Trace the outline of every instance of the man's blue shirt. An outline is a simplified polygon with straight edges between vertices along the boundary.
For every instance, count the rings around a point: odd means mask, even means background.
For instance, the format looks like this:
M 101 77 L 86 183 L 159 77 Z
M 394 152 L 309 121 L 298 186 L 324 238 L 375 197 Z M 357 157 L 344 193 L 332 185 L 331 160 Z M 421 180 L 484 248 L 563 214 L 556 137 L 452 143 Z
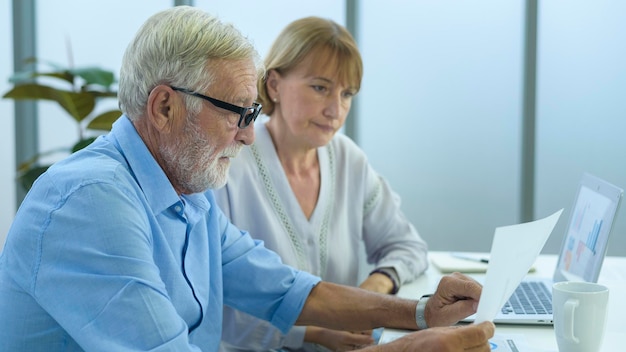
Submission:
M 319 282 L 319 278 L 283 265 L 278 256 L 230 223 L 214 202 L 212 192 L 179 196 L 152 156 L 127 117 L 121 116 L 108 135 L 99 137 L 93 144 L 51 167 L 33 186 L 16 215 L 0 259 L 0 351 L 200 351 L 217 351 L 221 332 L 223 303 L 269 321 L 286 332 L 297 318 L 311 289 Z

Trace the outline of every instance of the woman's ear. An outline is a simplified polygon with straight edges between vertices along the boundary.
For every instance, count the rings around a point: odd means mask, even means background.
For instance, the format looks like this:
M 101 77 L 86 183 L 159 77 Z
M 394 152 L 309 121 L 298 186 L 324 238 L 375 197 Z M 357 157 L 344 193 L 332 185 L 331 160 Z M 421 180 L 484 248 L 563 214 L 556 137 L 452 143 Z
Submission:
M 267 74 L 266 85 L 267 89 L 270 99 L 272 99 L 276 103 L 279 98 L 278 87 L 281 77 L 279 73 L 276 70 L 272 69 L 270 70 L 269 70 Z

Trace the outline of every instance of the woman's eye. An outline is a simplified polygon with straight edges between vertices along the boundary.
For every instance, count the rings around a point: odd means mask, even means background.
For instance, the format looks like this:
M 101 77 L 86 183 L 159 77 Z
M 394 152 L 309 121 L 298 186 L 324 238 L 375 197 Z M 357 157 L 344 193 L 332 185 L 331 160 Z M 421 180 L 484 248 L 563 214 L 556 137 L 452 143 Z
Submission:
M 326 91 L 326 87 L 318 85 L 313 85 L 312 87 L 315 91 L 322 92 Z

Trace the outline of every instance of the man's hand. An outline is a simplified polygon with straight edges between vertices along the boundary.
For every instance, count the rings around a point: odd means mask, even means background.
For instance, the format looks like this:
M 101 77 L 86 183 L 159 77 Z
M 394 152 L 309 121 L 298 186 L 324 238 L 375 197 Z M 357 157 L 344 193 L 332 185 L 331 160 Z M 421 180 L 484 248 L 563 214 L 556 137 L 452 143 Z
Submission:
M 398 339 L 386 344 L 368 347 L 362 350 L 363 352 L 386 351 L 409 351 L 432 352 L 487 352 L 491 350 L 488 340 L 492 337 L 495 331 L 495 326 L 490 322 L 484 322 L 476 325 L 473 324 L 464 326 L 442 327 L 431 328 L 408 334 Z
M 480 295 L 482 291 L 482 286 L 472 278 L 459 273 L 454 273 L 444 276 L 440 281 L 436 291 L 430 298 L 426 304 L 425 311 L 425 316 L 426 322 L 429 327 L 444 326 L 449 326 L 455 324 L 460 320 L 476 312 Z
M 320 326 L 336 330 L 359 331 L 367 330 L 377 327 L 387 327 L 399 329 L 416 329 L 416 301 L 395 296 L 369 292 L 365 290 L 322 281 L 312 289 L 297 320 L 295 325 Z M 475 313 L 482 288 L 475 280 L 459 273 L 443 276 L 435 293 L 431 296 L 427 303 L 424 311 L 426 323 L 431 327 L 453 325 L 461 319 Z

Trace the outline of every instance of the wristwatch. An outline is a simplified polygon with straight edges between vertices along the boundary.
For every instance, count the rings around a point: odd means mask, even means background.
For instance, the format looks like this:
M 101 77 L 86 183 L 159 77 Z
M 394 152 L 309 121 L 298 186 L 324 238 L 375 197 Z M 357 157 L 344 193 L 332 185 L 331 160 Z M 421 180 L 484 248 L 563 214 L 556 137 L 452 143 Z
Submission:
M 423 295 L 419 300 L 417 304 L 416 311 L 416 317 L 415 315 L 416 323 L 417 325 L 419 330 L 423 330 L 428 329 L 428 326 L 425 319 L 425 310 L 426 304 L 428 300 L 432 295 L 433 294 L 426 294 L 428 295 Z

